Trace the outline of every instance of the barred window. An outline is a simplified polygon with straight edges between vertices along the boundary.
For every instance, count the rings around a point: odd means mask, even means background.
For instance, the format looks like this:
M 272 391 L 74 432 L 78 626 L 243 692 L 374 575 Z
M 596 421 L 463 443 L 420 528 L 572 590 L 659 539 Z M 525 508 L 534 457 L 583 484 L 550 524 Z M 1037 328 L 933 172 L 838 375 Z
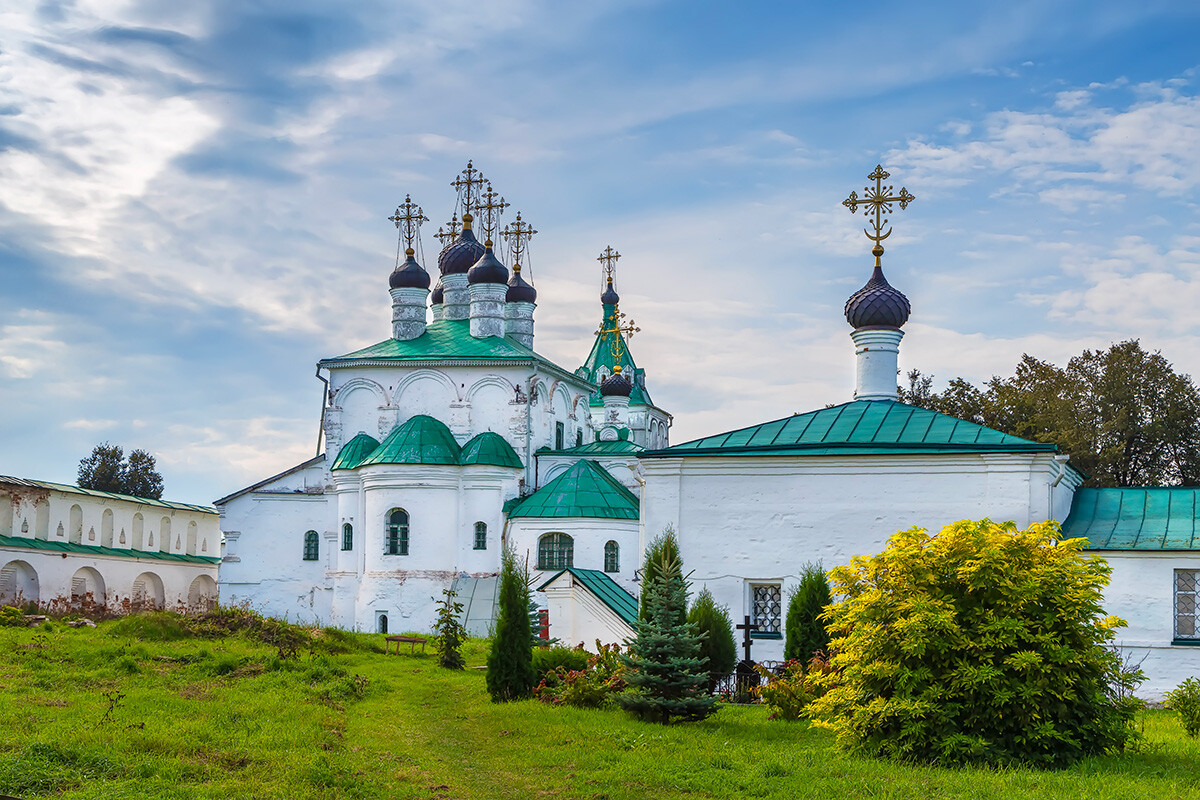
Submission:
M 1175 639 L 1195 639 L 1200 640 L 1200 629 L 1197 622 L 1200 610 L 1197 587 L 1200 582 L 1200 570 L 1175 570 Z
M 385 533 L 385 554 L 392 555 L 409 555 L 409 515 L 402 509 L 396 508 L 388 511 Z
M 481 521 L 474 524 L 474 550 L 486 550 L 487 546 L 487 524 Z
M 316 531 L 310 530 L 304 534 L 304 544 L 303 559 L 307 561 L 314 561 L 319 559 L 319 537 Z
M 611 540 L 606 543 L 604 550 L 604 572 L 613 573 L 619 572 L 619 547 L 616 541 Z
M 352 525 L 348 523 L 344 523 L 342 530 L 342 540 L 341 549 L 344 551 L 349 551 L 353 549 L 353 532 Z
M 557 532 L 543 535 L 539 540 L 537 569 L 541 570 L 562 569 L 573 567 L 573 538 L 564 533 Z
M 759 627 L 753 632 L 758 635 L 769 634 L 779 635 L 781 630 L 781 584 L 751 584 L 751 622 Z

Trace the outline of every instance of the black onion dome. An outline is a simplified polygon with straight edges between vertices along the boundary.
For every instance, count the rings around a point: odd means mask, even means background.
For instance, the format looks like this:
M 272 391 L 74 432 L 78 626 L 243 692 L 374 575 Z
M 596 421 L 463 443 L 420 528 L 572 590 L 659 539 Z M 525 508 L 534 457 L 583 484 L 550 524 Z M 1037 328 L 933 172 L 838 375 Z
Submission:
M 430 300 L 432 305 L 439 305 L 444 303 L 444 288 L 440 280 L 439 280 L 431 294 Z
M 507 284 L 509 276 L 507 268 L 496 258 L 491 247 L 488 247 L 480 258 L 468 271 L 468 284 Z
M 602 382 L 599 393 L 603 396 L 618 396 L 629 397 L 632 391 L 632 384 L 620 373 L 614 373 Z
M 440 253 L 438 260 L 439 271 L 444 275 L 467 273 L 474 264 L 483 256 L 485 248 L 474 236 L 470 228 L 464 228 L 455 240 Z
M 600 297 L 602 304 L 607 305 L 617 305 L 619 302 L 619 296 L 613 287 L 611 280 L 607 283 L 607 287 Z
M 405 261 L 392 272 L 389 279 L 390 288 L 413 288 L 428 289 L 430 285 L 430 275 L 417 263 L 411 249 Z
M 522 302 L 535 303 L 537 295 L 535 288 L 523 279 L 519 270 L 514 268 L 511 279 L 508 282 L 508 288 L 506 296 L 506 302 Z
M 883 274 L 881 267 L 877 265 L 869 282 L 849 298 L 845 306 L 845 316 L 850 325 L 855 328 L 869 327 L 873 326 L 899 328 L 908 320 L 910 313 L 910 303 L 906 296 L 889 284 Z

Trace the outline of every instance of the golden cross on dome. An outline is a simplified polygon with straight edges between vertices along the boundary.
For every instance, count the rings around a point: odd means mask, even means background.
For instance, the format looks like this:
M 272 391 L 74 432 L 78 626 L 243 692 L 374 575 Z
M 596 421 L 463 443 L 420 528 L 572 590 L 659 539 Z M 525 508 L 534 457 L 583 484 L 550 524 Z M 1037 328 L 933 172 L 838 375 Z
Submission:
M 454 214 L 451 220 L 446 224 L 445 229 L 439 227 L 438 233 L 435 235 L 441 243 L 443 249 L 449 246 L 458 235 L 460 228 L 459 220 L 457 214 Z
M 607 246 L 597 260 L 601 262 L 608 282 L 611 283 L 613 279 L 616 262 L 621 256 L 620 252 L 615 251 L 611 246 Z
M 403 205 L 397 207 L 395 214 L 389 218 L 400 232 L 400 237 L 406 241 L 406 255 L 413 255 L 413 242 L 419 234 L 419 229 L 423 222 L 428 221 L 420 207 L 411 202 L 411 195 L 407 195 Z
M 471 217 L 470 213 L 477 203 L 479 198 L 480 190 L 486 180 L 481 172 L 473 167 L 473 163 L 469 160 L 467 166 L 451 184 L 458 193 L 461 206 L 463 210 L 463 227 L 469 228 Z
M 860 199 L 856 192 L 852 192 L 842 204 L 855 214 L 859 205 L 865 206 L 863 212 L 865 216 L 874 215 L 873 225 L 874 234 L 864 228 L 866 237 L 876 243 L 871 252 L 876 256 L 876 265 L 881 264 L 880 259 L 884 251 L 881 242 L 892 234 L 890 226 L 885 233 L 882 229 L 888 225 L 889 219 L 883 215 L 892 213 L 892 204 L 897 203 L 902 211 L 916 198 L 902 186 L 898 194 L 893 194 L 893 185 L 884 186 L 882 182 L 891 176 L 881 165 L 877 165 L 874 171 L 867 178 L 875 181 L 875 186 L 864 187 L 864 196 Z
M 500 234 L 509 244 L 513 259 L 513 271 L 519 271 L 521 259 L 527 248 L 529 241 L 538 231 L 522 219 L 521 213 L 517 212 L 515 221 L 508 224 Z
M 612 334 L 612 339 L 609 344 L 614 360 L 618 364 L 625 349 L 623 345 L 622 334 L 627 338 L 632 338 L 640 329 L 631 318 L 627 320 L 625 313 L 615 308 L 615 313 L 611 320 L 607 320 L 594 335 L 603 337 L 607 334 Z
M 486 190 L 482 194 L 476 206 L 482 220 L 482 229 L 485 235 L 485 246 L 491 246 L 492 242 L 491 238 L 497 227 L 505 208 L 510 205 L 492 189 L 492 185 L 488 181 Z

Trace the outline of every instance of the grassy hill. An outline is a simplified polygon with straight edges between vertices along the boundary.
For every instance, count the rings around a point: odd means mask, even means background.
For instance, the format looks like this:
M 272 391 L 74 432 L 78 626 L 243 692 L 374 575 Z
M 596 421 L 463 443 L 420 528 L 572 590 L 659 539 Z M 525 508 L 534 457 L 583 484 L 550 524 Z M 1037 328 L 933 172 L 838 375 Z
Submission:
M 590 711 L 546 706 L 533 701 L 495 706 L 487 700 L 482 669 L 453 673 L 438 668 L 431 654 L 384 655 L 382 636 L 325 631 L 306 632 L 293 657 L 284 657 L 295 643 L 270 630 L 191 630 L 169 615 L 148 615 L 101 623 L 98 628 L 73 629 L 56 622 L 38 629 L 0 628 L 0 792 L 24 798 L 522 798 L 746 798 L 1050 798 L 1200 798 L 1200 742 L 1186 739 L 1175 715 L 1161 710 L 1143 713 L 1146 742 L 1134 753 L 1089 760 L 1066 772 L 952 770 L 888 764 L 844 755 L 834 749 L 829 735 L 801 724 L 770 722 L 760 707 L 726 707 L 705 723 L 665 728 L 636 722 L 619 711 Z M 483 664 L 485 643 L 473 640 L 466 651 L 470 666 Z

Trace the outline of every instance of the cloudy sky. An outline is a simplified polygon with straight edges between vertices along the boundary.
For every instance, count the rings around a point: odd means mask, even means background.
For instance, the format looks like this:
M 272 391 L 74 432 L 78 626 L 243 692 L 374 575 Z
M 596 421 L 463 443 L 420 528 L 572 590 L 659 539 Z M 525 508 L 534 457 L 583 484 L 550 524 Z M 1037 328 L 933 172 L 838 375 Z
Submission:
M 1135 336 L 1192 375 L 1200 375 L 1200 49 L 1200 5 L 1177 2 L 852 3 L 560 2 L 517 0 L 404 2 L 6 1 L 0 17 L 0 473 L 73 483 L 78 461 L 103 439 L 155 453 L 171 499 L 204 503 L 310 456 L 316 445 L 321 395 L 314 362 L 384 339 L 391 332 L 387 283 L 397 241 L 387 216 L 408 192 L 433 220 L 423 243 L 433 262 L 435 228 L 454 211 L 450 182 L 470 157 L 540 232 L 531 245 L 539 352 L 572 369 L 584 359 L 600 312 L 598 253 L 609 243 L 623 254 L 617 278 L 623 307 L 641 326 L 632 348 L 657 403 L 675 415 L 675 442 L 848 400 L 854 360 L 841 305 L 868 278 L 872 261 L 860 222 L 839 204 L 880 161 L 918 200 L 896 218 L 884 268 L 913 304 L 900 361 L 946 380 L 1009 374 L 1023 352 L 1061 363 L 1073 354 Z

